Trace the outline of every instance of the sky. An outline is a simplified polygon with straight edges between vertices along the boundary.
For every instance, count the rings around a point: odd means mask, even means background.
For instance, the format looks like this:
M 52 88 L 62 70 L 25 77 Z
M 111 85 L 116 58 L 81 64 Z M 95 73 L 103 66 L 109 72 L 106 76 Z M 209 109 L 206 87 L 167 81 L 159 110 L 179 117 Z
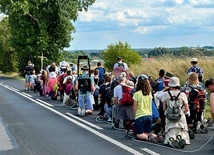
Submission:
M 133 48 L 143 48 L 166 47 L 183 47 L 181 46 L 193 47 L 214 46 L 214 0 L 95 0 L 95 3 L 89 7 L 88 11 L 79 12 L 79 15 L 77 21 L 73 23 L 76 30 L 72 35 L 73 40 L 70 43 L 70 47 L 65 49 L 71 50 L 106 49 L 109 44 L 117 44 L 119 41 L 126 42 Z M 0 14 L 0 19 L 1 19 L 3 14 Z
M 117 44 L 119 41 L 126 42 L 133 48 L 143 48 L 166 47 L 180 47 L 185 46 L 189 47 L 204 46 L 214 46 L 214 0 L 96 0 L 94 4 L 90 6 L 87 12 L 80 12 L 77 20 L 74 24 L 76 32 L 72 34 L 73 39 L 70 44 L 69 50 L 103 49 L 106 49 L 109 44 Z

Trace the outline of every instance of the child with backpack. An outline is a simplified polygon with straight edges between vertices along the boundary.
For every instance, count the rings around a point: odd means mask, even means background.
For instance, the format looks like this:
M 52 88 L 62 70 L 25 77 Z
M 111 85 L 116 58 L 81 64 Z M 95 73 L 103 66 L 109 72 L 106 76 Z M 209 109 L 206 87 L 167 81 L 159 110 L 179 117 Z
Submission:
M 184 148 L 186 144 L 190 144 L 190 140 L 188 130 L 188 128 L 185 115 L 188 111 L 189 110 L 188 105 L 188 101 L 185 93 L 184 92 L 180 92 L 180 82 L 178 78 L 176 77 L 171 77 L 169 82 L 168 85 L 171 89 L 168 91 L 164 92 L 162 100 L 163 104 L 163 109 L 166 117 L 165 134 L 165 139 L 164 143 L 170 145 L 171 147 L 179 149 L 180 148 Z

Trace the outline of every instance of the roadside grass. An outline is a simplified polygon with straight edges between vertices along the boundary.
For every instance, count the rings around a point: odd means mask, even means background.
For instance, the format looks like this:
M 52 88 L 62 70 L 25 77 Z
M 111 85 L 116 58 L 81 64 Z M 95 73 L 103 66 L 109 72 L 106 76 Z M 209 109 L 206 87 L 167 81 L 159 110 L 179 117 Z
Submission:
M 20 76 L 19 73 L 15 72 L 9 73 L 4 73 L 0 72 L 0 76 L 4 76 L 9 78 L 13 78 L 21 80 L 24 80 L 24 77 Z

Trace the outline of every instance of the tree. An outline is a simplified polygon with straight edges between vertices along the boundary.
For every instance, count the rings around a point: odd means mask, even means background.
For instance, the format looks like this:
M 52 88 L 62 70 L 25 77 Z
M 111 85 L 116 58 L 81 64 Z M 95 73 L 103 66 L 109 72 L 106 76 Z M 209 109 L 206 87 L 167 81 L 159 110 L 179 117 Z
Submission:
M 16 54 L 13 48 L 11 47 L 10 42 L 11 35 L 10 30 L 10 26 L 8 22 L 8 18 L 7 17 L 0 21 L 0 56 L 0 70 L 4 73 L 8 72 L 12 72 L 16 71 Z
M 42 53 L 46 57 L 48 62 L 57 61 L 59 57 L 60 51 L 69 46 L 71 39 L 71 33 L 75 33 L 75 29 L 72 23 L 76 21 L 78 16 L 78 11 L 87 11 L 88 7 L 93 4 L 95 0 L 35 0 L 15 0 L 17 1 L 0 0 L 1 7 L 0 8 L 2 12 L 9 16 L 9 23 L 11 26 L 11 32 L 12 36 L 11 41 L 13 47 L 17 53 L 19 65 L 19 69 L 21 72 L 29 59 L 39 68 L 40 61 L 39 57 Z
M 122 43 L 120 40 L 119 43 L 115 44 L 111 44 L 107 46 L 107 48 L 103 53 L 103 59 L 105 63 L 105 67 L 109 70 L 112 70 L 114 64 L 117 60 L 118 55 L 119 56 L 122 57 L 123 61 L 127 63 L 128 67 L 129 66 L 132 64 L 138 64 L 142 62 L 142 58 L 137 52 L 137 51 L 131 49 L 130 45 L 127 43 Z

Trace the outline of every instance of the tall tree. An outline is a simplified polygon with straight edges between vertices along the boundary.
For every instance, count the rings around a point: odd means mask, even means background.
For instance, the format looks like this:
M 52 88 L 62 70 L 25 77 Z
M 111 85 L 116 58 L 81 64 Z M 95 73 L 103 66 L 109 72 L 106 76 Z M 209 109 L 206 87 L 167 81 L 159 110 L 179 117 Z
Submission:
M 93 4 L 96 0 L 15 0 L 17 1 L 0 0 L 1 7 L 0 8 L 2 12 L 9 16 L 9 22 L 11 26 L 11 31 L 12 37 L 11 39 L 12 45 L 17 53 L 19 65 L 19 69 L 21 72 L 29 59 L 36 65 L 41 63 L 39 57 L 42 52 L 44 56 L 48 58 L 47 60 L 48 62 L 55 61 L 59 58 L 59 52 L 65 48 L 65 47 L 69 47 L 69 43 L 72 39 L 70 34 L 75 32 L 75 29 L 72 23 L 76 21 L 78 16 L 78 11 L 87 11 L 88 7 Z M 36 68 L 40 68 L 39 66 Z
M 10 42 L 11 35 L 10 31 L 10 27 L 8 22 L 8 18 L 7 17 L 0 21 L 0 67 L 1 65 L 0 70 L 5 73 L 6 72 L 12 72 L 16 71 L 16 54 L 13 48 L 11 47 Z

